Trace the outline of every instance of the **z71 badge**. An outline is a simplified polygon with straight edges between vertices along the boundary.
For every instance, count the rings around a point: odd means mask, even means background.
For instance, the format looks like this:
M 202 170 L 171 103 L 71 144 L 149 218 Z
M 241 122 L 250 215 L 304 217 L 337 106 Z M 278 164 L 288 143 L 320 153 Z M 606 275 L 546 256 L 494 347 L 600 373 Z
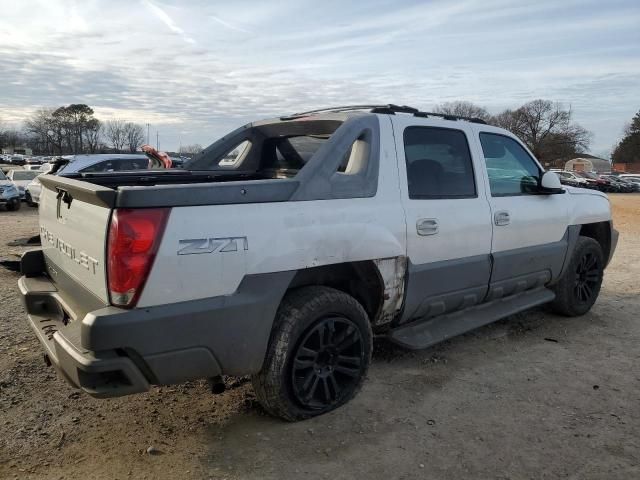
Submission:
M 220 252 L 220 253 L 231 252 L 236 252 L 241 248 L 246 251 L 248 248 L 248 244 L 247 237 L 222 237 L 218 238 L 183 239 L 178 241 L 180 247 L 177 252 L 178 255 L 185 255 L 209 253 Z

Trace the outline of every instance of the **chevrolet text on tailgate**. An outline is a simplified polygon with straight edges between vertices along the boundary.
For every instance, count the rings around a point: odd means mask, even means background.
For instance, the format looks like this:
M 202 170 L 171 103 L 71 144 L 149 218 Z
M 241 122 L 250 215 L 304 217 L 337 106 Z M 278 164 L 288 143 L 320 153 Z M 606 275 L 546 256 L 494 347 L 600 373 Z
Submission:
M 51 362 L 70 383 L 96 397 L 111 397 L 147 391 L 152 384 L 172 384 L 205 377 L 220 388 L 222 375 L 251 375 L 258 399 L 270 413 L 291 421 L 328 412 L 353 398 L 363 382 L 371 360 L 372 338 L 376 334 L 411 349 L 423 348 L 536 305 L 550 303 L 554 310 L 569 317 L 586 314 L 598 297 L 604 271 L 617 245 L 607 196 L 596 191 L 562 186 L 555 173 L 546 172 L 516 136 L 478 120 L 433 114 L 392 104 L 323 109 L 248 124 L 221 138 L 179 169 L 41 175 L 40 222 L 42 249 L 24 254 L 19 284 L 30 323 Z

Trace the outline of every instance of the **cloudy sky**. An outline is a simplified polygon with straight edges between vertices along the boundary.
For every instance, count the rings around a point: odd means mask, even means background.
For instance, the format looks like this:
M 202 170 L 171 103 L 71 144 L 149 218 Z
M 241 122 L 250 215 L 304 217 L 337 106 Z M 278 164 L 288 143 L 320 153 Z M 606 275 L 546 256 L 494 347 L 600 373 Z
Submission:
M 591 152 L 604 155 L 619 138 L 624 125 L 640 107 L 640 1 L 607 1 L 539 0 L 528 4 L 507 0 L 407 1 L 370 0 L 366 2 L 285 0 L 281 1 L 135 0 L 0 0 L 0 118 L 6 123 L 17 124 L 37 108 L 87 102 L 103 120 L 114 117 L 151 124 L 152 137 L 158 129 L 162 148 L 176 149 L 180 143 L 209 144 L 221 134 L 253 119 L 327 105 L 365 103 L 400 103 L 428 109 L 441 102 L 462 99 L 479 103 L 494 112 L 540 97 L 571 105 L 577 121 L 594 133 Z

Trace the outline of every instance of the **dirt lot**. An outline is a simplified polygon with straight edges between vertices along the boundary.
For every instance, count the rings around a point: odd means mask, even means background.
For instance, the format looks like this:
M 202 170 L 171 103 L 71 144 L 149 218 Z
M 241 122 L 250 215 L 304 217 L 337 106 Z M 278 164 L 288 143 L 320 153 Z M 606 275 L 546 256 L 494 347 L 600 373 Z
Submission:
M 591 313 L 581 318 L 567 319 L 536 310 L 500 322 L 420 353 L 408 352 L 378 342 L 369 378 L 362 392 L 353 402 L 329 415 L 294 425 L 266 416 L 255 402 L 249 383 L 230 380 L 230 390 L 219 396 L 210 395 L 204 382 L 154 389 L 147 394 L 105 401 L 96 400 L 73 390 L 43 364 L 40 347 L 27 325 L 18 296 L 17 275 L 0 268 L 0 478 L 216 478 L 237 479 L 328 478 L 332 479 L 487 478 L 516 479 L 564 478 L 585 479 L 640 479 L 640 194 L 611 195 L 621 239 L 613 263 L 607 271 L 601 297 Z M 36 211 L 25 207 L 20 212 L 0 212 L 0 259 L 11 259 L 25 249 L 5 246 L 8 241 L 36 233 Z M 156 455 L 145 452 L 150 445 L 159 451 Z

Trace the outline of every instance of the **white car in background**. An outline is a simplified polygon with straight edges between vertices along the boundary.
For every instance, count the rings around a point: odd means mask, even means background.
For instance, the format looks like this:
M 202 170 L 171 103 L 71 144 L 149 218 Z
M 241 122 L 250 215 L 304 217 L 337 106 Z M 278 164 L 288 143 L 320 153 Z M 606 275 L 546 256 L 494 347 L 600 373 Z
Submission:
M 41 189 L 41 184 L 39 178 L 39 176 L 52 170 L 54 164 L 48 163 L 43 163 L 45 164 L 39 165 L 37 169 L 31 170 L 36 172 L 38 174 L 28 184 L 25 188 L 25 195 L 24 199 L 29 206 L 36 207 L 38 206 Z
M 14 169 L 7 172 L 7 177 L 14 185 L 18 189 L 20 196 L 21 200 L 25 200 L 25 190 L 28 184 L 39 175 L 39 172 L 31 170 L 18 169 Z

